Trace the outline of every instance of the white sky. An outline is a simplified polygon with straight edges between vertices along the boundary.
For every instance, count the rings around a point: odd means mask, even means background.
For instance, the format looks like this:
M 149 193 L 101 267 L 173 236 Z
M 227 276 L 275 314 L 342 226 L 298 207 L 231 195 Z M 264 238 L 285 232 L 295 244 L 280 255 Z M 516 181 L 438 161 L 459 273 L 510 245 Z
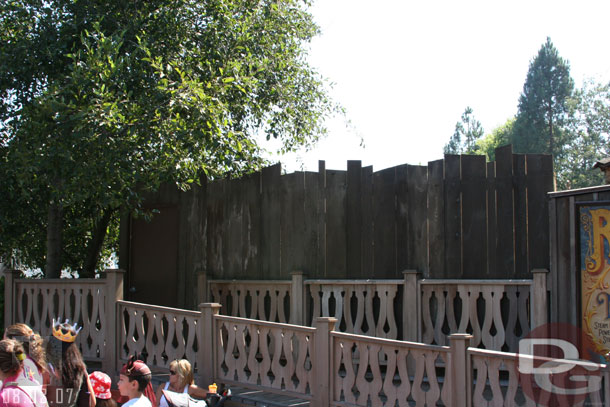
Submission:
M 311 10 L 323 33 L 311 43 L 310 62 L 324 76 L 335 84 L 331 94 L 346 110 L 352 129 L 346 128 L 343 118 L 328 122 L 329 136 L 319 142 L 314 150 L 272 159 L 283 163 L 283 168 L 289 172 L 301 169 L 317 171 L 319 160 L 326 160 L 326 169 L 345 169 L 347 160 L 361 160 L 364 166 L 373 165 L 374 171 L 401 164 L 422 164 L 442 158 L 442 151 L 467 105 L 471 106 L 475 117 L 488 133 L 516 114 L 518 99 L 524 83 L 529 63 L 549 36 L 562 57 L 568 60 L 577 88 L 586 77 L 602 81 L 610 81 L 610 1 L 514 0 L 501 2 L 490 0 L 435 1 L 389 0 L 317 0 Z

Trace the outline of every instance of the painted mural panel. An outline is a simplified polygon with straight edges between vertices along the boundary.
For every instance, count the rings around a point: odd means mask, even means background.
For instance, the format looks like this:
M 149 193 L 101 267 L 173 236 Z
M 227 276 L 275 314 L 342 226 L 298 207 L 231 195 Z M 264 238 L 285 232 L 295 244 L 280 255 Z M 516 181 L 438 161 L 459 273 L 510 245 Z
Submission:
M 582 328 L 584 333 L 593 344 L 595 353 L 600 356 L 606 356 L 610 351 L 610 206 L 610 202 L 584 204 L 578 205 L 579 221 L 580 260 L 582 304 Z

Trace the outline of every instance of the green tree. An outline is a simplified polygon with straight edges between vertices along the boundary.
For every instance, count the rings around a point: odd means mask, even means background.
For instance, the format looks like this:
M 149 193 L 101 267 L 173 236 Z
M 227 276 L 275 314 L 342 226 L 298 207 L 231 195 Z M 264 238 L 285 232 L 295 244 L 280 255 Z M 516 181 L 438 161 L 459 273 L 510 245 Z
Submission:
M 170 181 L 185 189 L 203 174 L 211 178 L 244 173 L 260 167 L 263 162 L 255 134 L 280 140 L 282 152 L 313 144 L 325 132 L 324 119 L 339 109 L 327 96 L 327 84 L 305 60 L 307 44 L 319 31 L 307 9 L 309 2 L 294 0 L 175 1 L 151 0 L 138 2 L 81 0 L 17 0 L 0 4 L 0 96 L 4 102 L 0 107 L 0 181 L 7 192 L 0 199 L 0 250 L 5 257 L 17 251 L 27 265 L 44 269 L 47 277 L 57 277 L 63 267 L 90 275 L 97 268 L 100 252 L 109 254 L 115 244 L 119 210 L 141 212 L 142 194 Z
M 525 153 L 545 153 L 552 154 L 556 157 L 562 153 L 562 149 L 567 143 L 568 134 L 564 130 L 568 115 L 568 101 L 572 95 L 574 86 L 570 73 L 569 63 L 561 57 L 548 37 L 535 58 L 531 61 L 522 93 L 519 99 L 517 119 L 515 123 L 512 142 L 516 152 Z
M 556 169 L 557 177 L 557 188 L 562 189 L 568 189 L 585 187 L 603 184 L 604 180 L 602 173 L 598 170 L 593 168 L 594 163 L 602 158 L 610 156 L 610 84 L 599 84 L 589 80 L 584 84 L 582 89 L 576 91 L 570 105 L 572 112 L 566 128 L 572 136 L 568 147 L 557 161 Z
M 514 117 L 509 119 L 502 125 L 493 130 L 492 132 L 479 139 L 477 143 L 477 151 L 486 155 L 488 161 L 495 161 L 495 149 L 504 145 L 509 144 L 513 133 L 514 124 L 516 119 Z
M 444 154 L 474 154 L 478 150 L 477 141 L 483 136 L 484 131 L 479 121 L 475 119 L 472 108 L 467 106 L 461 117 L 461 120 L 456 123 L 455 130 L 449 141 L 444 148 Z

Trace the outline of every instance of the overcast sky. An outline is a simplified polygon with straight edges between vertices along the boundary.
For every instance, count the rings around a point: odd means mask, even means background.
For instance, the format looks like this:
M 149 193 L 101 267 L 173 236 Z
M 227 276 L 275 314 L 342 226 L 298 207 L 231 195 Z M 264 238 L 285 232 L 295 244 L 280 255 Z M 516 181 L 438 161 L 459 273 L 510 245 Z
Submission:
M 373 165 L 374 171 L 401 164 L 426 164 L 443 156 L 442 151 L 466 106 L 470 106 L 487 134 L 516 114 L 518 101 L 530 62 L 549 36 L 563 58 L 569 60 L 572 76 L 579 88 L 586 77 L 605 82 L 610 80 L 610 1 L 544 1 L 530 0 L 492 1 L 411 1 L 317 0 L 311 10 L 323 33 L 311 43 L 310 62 L 324 76 L 334 83 L 332 96 L 346 108 L 351 127 L 347 128 L 342 118 L 327 122 L 331 132 L 314 150 L 281 157 L 273 156 L 271 160 L 280 161 L 288 172 L 301 169 L 317 171 L 319 160 L 326 160 L 326 168 L 345 169 L 347 160 L 361 160 L 363 165 Z

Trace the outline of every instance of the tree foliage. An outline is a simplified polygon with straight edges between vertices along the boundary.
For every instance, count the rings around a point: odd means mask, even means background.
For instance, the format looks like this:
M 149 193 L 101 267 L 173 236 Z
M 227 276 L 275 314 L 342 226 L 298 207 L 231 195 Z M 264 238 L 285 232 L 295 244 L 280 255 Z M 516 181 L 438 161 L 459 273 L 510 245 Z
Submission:
M 571 136 L 570 141 L 557 161 L 556 167 L 557 179 L 557 185 L 559 189 L 568 189 L 585 187 L 603 184 L 603 174 L 598 170 L 593 168 L 595 162 L 610 155 L 610 84 L 600 84 L 589 80 L 584 84 L 583 88 L 576 91 L 571 106 L 572 113 L 565 129 Z
M 127 2 L 115 0 L 45 1 L 20 0 L 0 5 L 0 96 L 5 101 L 0 109 L 0 177 L 5 194 L 0 199 L 0 251 L 5 257 L 17 251 L 28 266 L 45 268 L 47 275 L 57 276 L 62 267 L 91 273 L 95 269 L 100 251 L 108 255 L 115 247 L 119 210 L 139 211 L 143 192 L 156 189 L 163 182 L 173 182 L 185 189 L 203 174 L 212 177 L 241 174 L 259 168 L 263 162 L 256 134 L 280 140 L 283 152 L 314 143 L 325 132 L 324 119 L 338 110 L 328 97 L 326 83 L 306 61 L 306 45 L 319 30 L 306 10 L 308 3 L 295 0 L 174 1 L 154 0 Z
M 456 124 L 454 133 L 444 148 L 444 154 L 475 154 L 478 149 L 477 141 L 483 136 L 484 131 L 479 121 L 475 119 L 472 108 L 467 106 L 460 119 Z
M 486 155 L 488 161 L 495 161 L 495 149 L 502 146 L 509 144 L 512 136 L 515 122 L 515 117 L 509 119 L 502 125 L 493 130 L 492 132 L 479 139 L 477 143 L 477 151 L 482 154 Z
M 456 124 L 456 131 L 445 148 L 445 153 L 483 153 L 489 161 L 495 160 L 495 148 L 513 143 L 515 152 L 522 153 L 552 154 L 557 188 L 570 189 L 603 184 L 603 175 L 597 170 L 593 170 L 594 163 L 602 158 L 610 156 L 610 84 L 600 84 L 590 80 L 584 84 L 583 88 L 575 90 L 573 81 L 570 75 L 569 63 L 561 57 L 548 37 L 530 64 L 523 90 L 520 96 L 517 115 L 476 142 L 476 148 L 466 148 L 465 143 L 468 126 L 464 124 L 471 120 L 468 115 L 473 112 L 467 108 L 461 121 Z
M 568 102 L 572 95 L 574 88 L 574 84 L 570 74 L 569 63 L 561 57 L 548 37 L 535 58 L 531 61 L 524 86 L 519 101 L 517 118 L 514 128 L 512 142 L 516 152 L 525 153 L 545 153 L 557 156 L 562 152 L 561 147 L 567 144 L 569 135 L 565 132 L 563 127 L 566 123 L 568 118 Z

